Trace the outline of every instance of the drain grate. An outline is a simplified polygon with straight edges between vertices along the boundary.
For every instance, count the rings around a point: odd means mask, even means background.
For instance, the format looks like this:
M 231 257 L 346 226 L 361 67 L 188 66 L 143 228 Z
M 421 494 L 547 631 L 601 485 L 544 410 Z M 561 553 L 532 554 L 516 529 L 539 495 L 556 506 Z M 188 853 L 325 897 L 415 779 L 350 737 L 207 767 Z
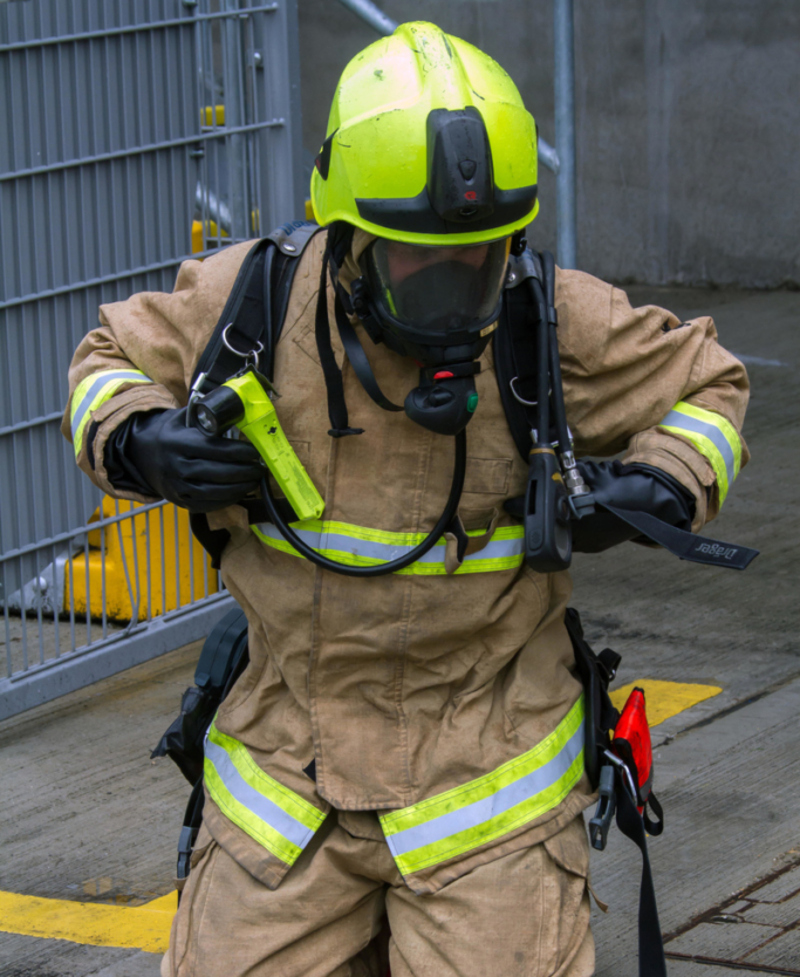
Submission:
M 800 977 L 800 860 L 795 860 L 738 892 L 727 901 L 704 912 L 673 933 L 664 936 L 666 958 L 710 964 L 746 971 Z

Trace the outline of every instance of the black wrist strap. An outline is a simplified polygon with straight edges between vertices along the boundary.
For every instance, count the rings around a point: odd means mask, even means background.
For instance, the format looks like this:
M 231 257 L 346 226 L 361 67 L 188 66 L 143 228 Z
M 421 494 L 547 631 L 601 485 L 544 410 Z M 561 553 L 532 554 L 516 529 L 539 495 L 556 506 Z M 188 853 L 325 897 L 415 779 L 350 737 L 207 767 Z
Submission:
M 638 530 L 638 532 L 685 561 L 744 570 L 760 551 L 737 544 L 731 544 L 705 537 L 673 527 L 649 513 L 623 509 L 596 501 L 597 505 Z

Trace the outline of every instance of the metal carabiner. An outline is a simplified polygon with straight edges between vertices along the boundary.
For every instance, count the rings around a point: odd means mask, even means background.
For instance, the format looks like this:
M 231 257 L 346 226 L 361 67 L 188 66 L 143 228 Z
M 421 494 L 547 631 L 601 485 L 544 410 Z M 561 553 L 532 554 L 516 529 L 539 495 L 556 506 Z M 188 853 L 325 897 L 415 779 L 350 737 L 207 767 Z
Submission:
M 512 394 L 517 401 L 523 405 L 528 406 L 538 406 L 538 400 L 530 401 L 523 398 L 517 392 L 514 385 L 520 378 L 516 376 L 510 380 L 509 384 Z
M 639 803 L 637 795 L 637 789 L 630 770 L 627 764 L 615 754 L 609 750 L 604 750 L 604 756 L 623 773 L 623 781 L 634 804 L 638 806 Z
M 257 347 L 246 352 L 239 351 L 232 345 L 227 336 L 228 330 L 235 324 L 231 321 L 224 327 L 221 338 L 226 348 L 235 355 L 245 360 L 245 368 L 249 367 L 258 370 L 259 366 L 259 358 L 264 349 L 264 344 L 259 339 Z

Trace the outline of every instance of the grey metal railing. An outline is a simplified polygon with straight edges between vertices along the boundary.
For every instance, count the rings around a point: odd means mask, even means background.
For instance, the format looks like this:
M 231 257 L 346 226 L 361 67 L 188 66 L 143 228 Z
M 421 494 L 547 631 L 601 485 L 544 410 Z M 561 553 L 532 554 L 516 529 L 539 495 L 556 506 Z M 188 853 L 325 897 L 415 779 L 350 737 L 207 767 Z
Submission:
M 576 199 L 575 190 L 574 60 L 573 0 L 554 0 L 555 96 L 555 113 L 556 147 L 550 145 L 540 136 L 538 140 L 538 152 L 541 163 L 557 175 L 557 253 L 560 267 L 575 268 L 577 260 Z M 340 0 L 340 2 L 380 34 L 391 35 L 399 24 L 381 10 L 370 0 Z
M 71 448 L 59 432 L 70 356 L 86 332 L 97 323 L 97 306 L 143 290 L 171 290 L 179 263 L 193 253 L 201 258 L 222 245 L 260 235 L 302 212 L 296 0 L 106 0 L 29 0 L 0 5 L 0 215 L 4 244 L 0 252 L 0 651 L 5 677 L 0 677 L 0 719 L 206 634 L 230 600 L 186 524 L 186 515 L 163 503 L 142 507 L 106 499 L 76 468 Z

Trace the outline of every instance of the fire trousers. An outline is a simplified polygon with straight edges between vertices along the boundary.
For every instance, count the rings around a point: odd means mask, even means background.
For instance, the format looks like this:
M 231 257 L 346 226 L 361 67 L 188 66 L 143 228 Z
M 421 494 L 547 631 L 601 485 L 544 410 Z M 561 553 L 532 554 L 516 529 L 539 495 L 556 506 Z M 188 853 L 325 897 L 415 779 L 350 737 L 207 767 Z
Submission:
M 577 819 L 548 841 L 484 864 L 432 894 L 415 895 L 402 881 L 373 814 L 333 812 L 276 891 L 266 888 L 232 859 L 202 827 L 193 859 L 194 863 L 173 924 L 169 950 L 162 962 L 161 977 L 386 977 L 388 963 L 393 977 L 590 977 L 594 972 L 594 945 L 589 926 L 588 870 L 589 850 L 582 818 Z

